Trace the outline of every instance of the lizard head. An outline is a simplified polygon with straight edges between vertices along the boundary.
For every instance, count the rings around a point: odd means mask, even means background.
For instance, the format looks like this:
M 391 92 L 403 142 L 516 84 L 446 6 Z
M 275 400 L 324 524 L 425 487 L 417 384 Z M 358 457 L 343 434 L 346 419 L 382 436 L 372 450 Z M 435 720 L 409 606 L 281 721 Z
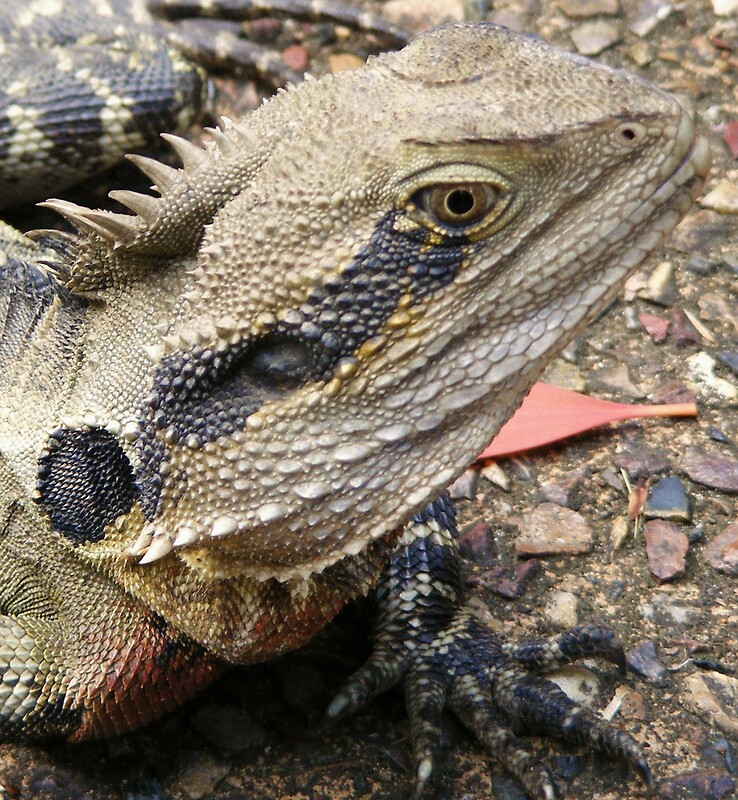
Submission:
M 226 123 L 216 147 L 190 158 L 191 164 L 129 231 L 88 214 L 85 223 L 116 243 L 119 260 L 147 252 L 191 268 L 167 340 L 146 372 L 147 400 L 140 405 L 135 459 L 141 507 L 148 521 L 134 549 L 145 563 L 175 552 L 192 567 L 215 577 L 243 574 L 284 580 L 313 573 L 396 529 L 449 484 L 475 458 L 517 406 L 546 363 L 614 297 L 628 274 L 661 244 L 699 192 L 710 161 L 706 146 L 677 100 L 633 76 L 607 68 L 490 24 L 450 26 L 426 33 L 402 51 L 373 59 L 361 70 L 306 83 L 267 102 L 248 121 L 251 133 Z M 162 268 L 144 276 L 156 305 Z M 175 256 L 176 242 L 186 242 L 186 252 Z

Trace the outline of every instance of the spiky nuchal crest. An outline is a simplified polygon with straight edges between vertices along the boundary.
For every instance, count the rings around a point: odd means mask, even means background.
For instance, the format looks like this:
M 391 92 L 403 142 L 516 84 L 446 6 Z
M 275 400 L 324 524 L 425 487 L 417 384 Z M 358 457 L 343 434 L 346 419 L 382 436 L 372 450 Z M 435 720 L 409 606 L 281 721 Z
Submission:
M 142 413 L 136 457 L 143 507 L 149 521 L 132 551 L 148 562 L 177 549 L 182 559 L 204 574 L 287 578 L 310 575 L 394 529 L 444 488 L 489 441 L 553 353 L 608 301 L 628 272 L 654 249 L 685 211 L 706 170 L 707 155 L 688 118 L 673 98 L 628 75 L 591 64 L 499 27 L 448 26 L 420 37 L 402 52 L 375 58 L 362 70 L 310 82 L 267 103 L 248 121 L 255 139 L 244 170 L 233 147 L 190 158 L 178 197 L 197 195 L 206 229 L 187 232 L 199 242 L 190 290 L 173 327 L 153 350 L 152 381 Z M 159 201 L 175 232 L 174 190 Z M 546 85 L 546 116 L 539 118 L 541 85 Z

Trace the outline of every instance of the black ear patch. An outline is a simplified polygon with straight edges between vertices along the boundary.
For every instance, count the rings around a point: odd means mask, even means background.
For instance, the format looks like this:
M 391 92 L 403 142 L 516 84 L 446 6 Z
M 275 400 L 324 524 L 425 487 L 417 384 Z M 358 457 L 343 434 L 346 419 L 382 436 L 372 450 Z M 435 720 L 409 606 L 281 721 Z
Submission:
M 49 516 L 54 530 L 62 534 L 75 545 L 98 541 L 103 538 L 105 526 L 111 523 L 120 515 L 129 512 L 136 495 L 133 470 L 129 460 L 115 437 L 105 429 L 59 429 L 52 434 L 45 452 L 39 459 L 37 487 L 37 501 Z

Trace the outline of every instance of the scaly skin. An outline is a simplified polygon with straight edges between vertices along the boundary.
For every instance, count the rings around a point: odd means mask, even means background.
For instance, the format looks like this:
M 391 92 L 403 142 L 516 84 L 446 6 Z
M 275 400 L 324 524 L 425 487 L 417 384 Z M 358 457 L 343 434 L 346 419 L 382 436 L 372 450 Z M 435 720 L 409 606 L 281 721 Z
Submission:
M 300 81 L 302 76 L 289 69 L 277 54 L 241 36 L 240 21 L 264 14 L 340 23 L 374 35 L 384 47 L 400 46 L 409 40 L 403 31 L 340 0 L 220 0 L 203 4 L 202 0 L 53 0 L 29 3 L 25 0 L 4 0 L 0 6 L 0 208 L 46 199 L 122 160 L 126 153 L 154 150 L 160 131 L 186 131 L 209 104 L 208 71 L 252 73 L 274 85 Z
M 170 708 L 213 678 L 222 664 L 260 661 L 303 644 L 347 602 L 378 584 L 383 597 L 374 656 L 331 705 L 332 715 L 343 714 L 391 684 L 404 680 L 415 742 L 417 794 L 432 771 L 441 708 L 447 701 L 537 799 L 553 797 L 553 782 L 495 716 L 494 707 L 554 734 L 582 740 L 632 763 L 650 781 L 646 761 L 634 740 L 578 708 L 534 673 L 589 653 L 619 662 L 623 654 L 608 631 L 586 628 L 548 644 L 508 647 L 469 617 L 458 589 L 453 514 L 438 497 L 496 433 L 549 360 L 609 302 L 630 272 L 663 241 L 699 192 L 710 161 L 706 146 L 675 99 L 630 75 L 600 67 L 494 25 L 456 25 L 422 35 L 402 52 L 373 59 L 363 70 L 308 82 L 276 97 L 241 125 L 225 121 L 206 150 L 172 139 L 186 166 L 178 171 L 143 158 L 137 161 L 157 185 L 162 198 L 116 193 L 137 215 L 113 215 L 57 201 L 49 202 L 79 228 L 79 236 L 20 243 L 0 270 L 3 335 L 0 351 L 0 491 L 4 644 L 0 657 L 0 733 L 7 736 L 64 735 L 74 739 L 126 730 Z M 38 246 L 50 268 L 28 265 Z

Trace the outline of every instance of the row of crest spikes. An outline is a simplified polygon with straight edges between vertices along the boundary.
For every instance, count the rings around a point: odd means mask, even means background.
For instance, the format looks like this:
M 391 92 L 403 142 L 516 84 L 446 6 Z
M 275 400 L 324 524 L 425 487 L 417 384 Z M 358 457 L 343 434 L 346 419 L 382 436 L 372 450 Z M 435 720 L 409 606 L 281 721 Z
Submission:
M 219 128 L 206 128 L 216 148 L 201 147 L 177 135 L 165 133 L 161 134 L 181 161 L 184 168 L 177 169 L 153 158 L 136 154 L 125 156 L 145 175 L 153 181 L 153 188 L 161 197 L 127 190 L 114 190 L 108 193 L 110 197 L 132 211 L 132 215 L 92 209 L 62 199 L 50 199 L 38 205 L 57 212 L 80 231 L 97 235 L 117 248 L 127 246 L 143 228 L 155 220 L 161 204 L 182 178 L 186 179 L 206 166 L 215 153 L 228 157 L 237 152 L 239 146 L 254 149 L 258 141 L 254 133 L 244 124 L 222 116 Z

